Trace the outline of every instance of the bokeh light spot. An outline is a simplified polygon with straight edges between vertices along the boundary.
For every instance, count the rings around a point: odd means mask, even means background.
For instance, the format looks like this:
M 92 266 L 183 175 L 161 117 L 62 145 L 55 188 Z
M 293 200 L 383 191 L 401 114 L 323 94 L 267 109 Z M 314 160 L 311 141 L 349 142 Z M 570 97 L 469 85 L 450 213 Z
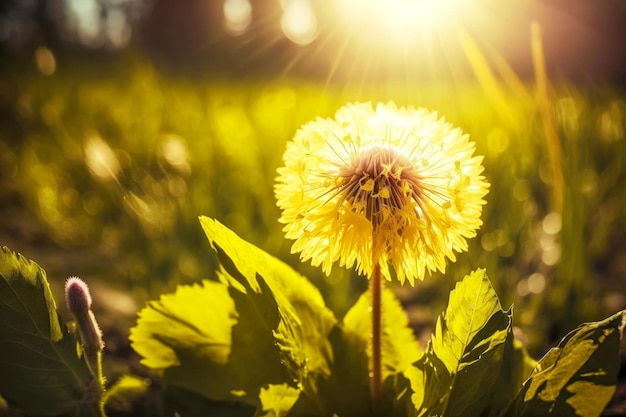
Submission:
M 85 163 L 91 173 L 96 179 L 105 180 L 116 180 L 118 172 L 120 171 L 120 165 L 114 152 L 109 146 L 97 133 L 92 131 L 88 135 L 85 141 L 84 150 L 84 157 Z
M 600 137 L 603 141 L 609 143 L 624 139 L 624 120 L 622 114 L 626 112 L 626 103 L 620 100 L 613 100 L 608 107 L 609 108 L 605 110 L 599 115 L 597 124 Z
M 516 289 L 518 294 L 523 297 L 527 296 L 530 292 L 527 279 L 523 279 L 518 282 Z
M 528 181 L 524 180 L 521 180 L 516 182 L 513 188 L 513 196 L 516 200 L 521 202 L 530 199 L 530 186 Z
M 44 186 L 39 189 L 38 196 L 38 200 L 41 213 L 44 218 L 57 218 L 58 214 L 56 206 L 57 206 L 57 198 L 56 189 L 50 186 Z
M 284 3 L 284 11 L 281 20 L 281 27 L 285 36 L 293 42 L 300 45 L 306 45 L 314 41 L 318 33 L 318 24 L 316 16 L 308 0 L 289 0 Z
M 186 166 L 188 163 L 188 152 L 186 144 L 183 138 L 177 135 L 171 134 L 166 135 L 161 145 L 161 150 L 163 158 L 172 166 L 178 168 Z
M 534 273 L 528 277 L 527 283 L 528 291 L 535 294 L 539 294 L 544 291 L 546 285 L 546 281 L 544 275 L 540 273 Z
M 38 47 L 35 51 L 35 60 L 37 68 L 43 75 L 49 76 L 55 73 L 56 69 L 56 60 L 54 55 L 51 50 L 45 47 Z
M 482 248 L 486 251 L 492 251 L 496 249 L 497 245 L 495 237 L 490 233 L 486 233 L 481 236 L 481 244 Z
M 561 250 L 560 245 L 555 244 L 543 250 L 542 257 L 542 261 L 545 265 L 549 266 L 553 266 L 557 264 L 561 258 Z
M 505 246 L 509 239 L 508 238 L 508 233 L 503 229 L 498 229 L 493 232 L 496 238 L 496 246 L 501 247 Z
M 598 190 L 598 184 L 599 180 L 598 175 L 593 169 L 586 169 L 581 172 L 580 189 L 583 194 L 588 197 L 594 196 Z
M 501 129 L 494 129 L 489 133 L 487 140 L 489 151 L 495 154 L 499 154 L 507 150 L 509 146 L 510 141 L 509 136 L 506 132 Z
M 245 33 L 252 21 L 252 6 L 249 0 L 225 0 L 223 5 L 224 21 L 225 30 L 232 35 L 239 35 Z
M 561 231 L 562 225 L 562 217 L 559 213 L 555 212 L 551 212 L 543 219 L 542 224 L 542 228 L 545 233 L 553 235 L 557 234 Z
M 187 183 L 180 177 L 174 177 L 168 181 L 168 188 L 169 194 L 175 197 L 181 197 L 187 193 L 188 191 Z
M 132 30 L 127 20 L 126 14 L 119 8 L 113 8 L 108 10 L 105 25 L 106 34 L 108 39 L 116 48 L 121 48 L 129 43 L 131 36 Z
M 563 130 L 568 137 L 575 137 L 578 133 L 580 129 L 580 123 L 579 119 L 582 112 L 581 104 L 571 97 L 566 97 L 559 100 L 556 105 L 556 110 L 557 118 L 562 127 Z
M 105 39 L 100 29 L 100 8 L 98 2 L 94 0 L 67 0 L 69 15 L 69 25 L 74 27 L 81 42 L 88 46 L 95 47 L 102 45 Z

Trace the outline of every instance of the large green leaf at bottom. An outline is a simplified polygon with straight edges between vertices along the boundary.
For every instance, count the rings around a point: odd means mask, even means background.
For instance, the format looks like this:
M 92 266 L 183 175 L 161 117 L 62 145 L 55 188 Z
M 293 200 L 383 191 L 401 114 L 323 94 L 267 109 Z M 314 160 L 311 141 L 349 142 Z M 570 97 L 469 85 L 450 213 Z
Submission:
M 254 309 L 245 303 L 235 304 L 241 294 L 223 283 L 205 280 L 202 285 L 180 286 L 175 293 L 162 296 L 159 301 L 152 301 L 140 312 L 137 324 L 131 331 L 130 339 L 133 347 L 142 357 L 142 364 L 163 373 L 163 380 L 166 385 L 179 387 L 201 395 L 212 401 L 236 401 L 256 407 L 258 400 L 258 391 L 264 383 L 281 383 L 285 381 L 278 351 L 271 336 L 271 332 L 266 328 Z
M 502 365 L 505 343 L 511 330 L 511 314 L 502 310 L 498 299 L 486 275 L 484 270 L 477 270 L 464 278 L 451 293 L 447 309 L 439 318 L 433 335 L 425 353 L 416 363 L 405 372 L 413 391 L 412 400 L 418 415 L 440 415 L 448 417 L 480 415 L 487 406 L 491 390 Z
M 152 302 L 140 314 L 137 326 L 131 332 L 132 345 L 143 357 L 143 364 L 162 371 L 164 384 L 201 395 L 213 402 L 238 402 L 254 407 L 259 407 L 259 392 L 263 386 L 286 384 L 304 391 L 312 398 L 316 395 L 317 381 L 329 375 L 329 361 L 333 358 L 327 337 L 336 322 L 333 315 L 325 306 L 320 293 L 313 285 L 287 265 L 240 238 L 215 220 L 200 217 L 201 224 L 220 261 L 219 282 L 205 282 L 203 287 L 180 287 L 176 294 L 164 296 L 157 302 Z
M 200 222 L 211 245 L 218 255 L 224 274 L 225 280 L 232 288 L 231 294 L 235 297 L 235 291 L 240 294 L 240 301 L 235 300 L 238 309 L 246 302 L 248 309 L 257 311 L 264 324 L 271 333 L 280 351 L 282 362 L 295 380 L 311 395 L 315 394 L 317 381 L 328 376 L 330 372 L 331 347 L 327 337 L 336 322 L 333 314 L 326 306 L 320 293 L 309 281 L 286 264 L 253 245 L 243 240 L 233 232 L 215 220 L 205 217 L 200 217 Z M 274 381 L 266 381 L 270 383 L 279 383 Z
M 237 314 L 234 303 L 229 294 L 226 286 L 217 282 L 205 281 L 201 285 L 179 286 L 175 294 L 162 295 L 159 301 L 152 301 L 139 313 L 137 325 L 131 329 L 130 338 L 134 350 L 142 356 L 142 363 L 152 369 L 161 370 L 175 366 L 181 366 L 181 357 L 186 356 L 194 356 L 201 360 L 211 361 L 217 364 L 226 364 L 231 351 L 231 329 L 237 322 Z
M 548 414 L 587 417 L 595 417 L 600 415 L 614 394 L 620 365 L 619 350 L 626 312 L 622 311 L 602 321 L 584 324 L 567 335 L 556 348 L 552 349 L 540 360 L 521 390 L 504 415 L 509 417 L 518 416 L 539 416 Z
M 6 400 L 30 415 L 57 415 L 71 412 L 75 415 L 96 415 L 98 409 L 94 381 L 84 360 L 80 357 L 76 339 L 68 330 L 56 310 L 56 306 L 44 271 L 35 263 L 3 247 L 0 252 L 0 391 Z
M 280 353 L 267 321 L 272 322 L 272 308 L 270 303 L 259 310 L 247 300 L 246 295 L 231 287 L 227 287 L 228 293 L 234 302 L 238 313 L 238 323 L 232 327 L 232 344 L 227 363 L 220 364 L 189 352 L 181 357 L 181 362 L 185 366 L 174 366 L 167 369 L 163 374 L 164 383 L 181 387 L 204 396 L 212 401 L 233 401 L 257 407 L 259 402 L 258 395 L 260 388 L 266 384 L 278 384 L 290 382 L 285 368 L 281 362 Z M 212 304 L 205 304 L 205 308 L 212 308 Z M 261 287 L 265 288 L 264 282 L 260 282 Z

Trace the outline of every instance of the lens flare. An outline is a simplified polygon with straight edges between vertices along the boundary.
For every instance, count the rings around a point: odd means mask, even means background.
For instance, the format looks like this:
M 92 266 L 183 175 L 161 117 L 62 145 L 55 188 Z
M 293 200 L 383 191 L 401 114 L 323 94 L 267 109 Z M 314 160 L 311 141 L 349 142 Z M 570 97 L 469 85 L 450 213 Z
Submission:
M 346 19 L 348 24 L 354 23 L 363 24 L 370 28 L 375 27 L 381 29 L 399 41 L 408 41 L 412 36 L 428 34 L 443 27 L 450 27 L 451 22 L 455 21 L 463 12 L 467 4 L 468 0 L 349 0 L 342 0 L 342 14 Z M 364 31 L 374 35 L 379 31 Z

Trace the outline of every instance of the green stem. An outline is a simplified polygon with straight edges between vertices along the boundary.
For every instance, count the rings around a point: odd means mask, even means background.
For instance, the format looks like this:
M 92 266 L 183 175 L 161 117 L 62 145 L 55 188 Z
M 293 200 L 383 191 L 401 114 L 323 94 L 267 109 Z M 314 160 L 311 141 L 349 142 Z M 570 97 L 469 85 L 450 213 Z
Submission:
M 102 340 L 101 332 L 94 315 L 92 311 L 88 309 L 88 314 L 84 315 L 75 315 L 82 344 L 83 351 L 88 367 L 93 378 L 93 383 L 92 388 L 94 405 L 97 405 L 97 411 L 95 415 L 99 417 L 105 417 L 104 401 L 104 397 L 106 385 L 106 380 L 103 373 L 102 352 L 104 346 Z
M 85 350 L 83 347 L 87 364 L 94 379 L 92 387 L 93 391 L 93 404 L 95 407 L 94 411 L 96 416 L 101 417 L 106 417 L 104 406 L 104 399 L 106 380 L 103 373 L 102 356 L 102 351 L 98 350 L 92 351 Z
M 106 417 L 105 409 L 104 407 L 105 403 L 104 398 L 106 384 L 106 380 L 104 376 L 103 370 L 102 359 L 102 351 L 97 352 L 97 368 L 96 377 L 98 385 L 98 398 L 100 417 Z
M 381 278 L 380 265 L 375 263 L 369 284 L 371 297 L 371 317 L 372 321 L 371 346 L 370 388 L 371 394 L 373 411 L 375 416 L 379 415 L 382 401 L 382 386 L 383 382 L 382 367 L 382 292 L 383 282 Z

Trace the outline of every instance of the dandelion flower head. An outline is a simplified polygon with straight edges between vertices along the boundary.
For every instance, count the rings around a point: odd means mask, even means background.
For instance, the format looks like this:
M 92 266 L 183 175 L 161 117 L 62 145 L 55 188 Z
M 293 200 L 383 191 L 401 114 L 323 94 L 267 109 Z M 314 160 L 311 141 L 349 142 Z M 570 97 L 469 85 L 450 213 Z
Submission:
M 455 253 L 467 250 L 466 239 L 476 236 L 476 230 L 482 223 L 480 217 L 489 186 L 482 174 L 482 157 L 474 156 L 475 146 L 461 131 L 438 117 L 436 113 L 424 109 L 397 107 L 394 103 L 378 104 L 374 110 L 370 103 L 353 103 L 340 108 L 333 119 L 318 119 L 302 126 L 287 146 L 284 156 L 285 165 L 279 169 L 275 192 L 286 237 L 295 240 L 291 252 L 300 252 L 302 260 L 310 260 L 314 266 L 322 265 L 324 272 L 329 274 L 334 263 L 350 268 L 355 265 L 359 274 L 371 275 L 374 265 L 378 263 L 384 276 L 391 280 L 390 265 L 400 282 L 423 279 L 427 272 L 445 271 L 446 259 L 455 260 Z

